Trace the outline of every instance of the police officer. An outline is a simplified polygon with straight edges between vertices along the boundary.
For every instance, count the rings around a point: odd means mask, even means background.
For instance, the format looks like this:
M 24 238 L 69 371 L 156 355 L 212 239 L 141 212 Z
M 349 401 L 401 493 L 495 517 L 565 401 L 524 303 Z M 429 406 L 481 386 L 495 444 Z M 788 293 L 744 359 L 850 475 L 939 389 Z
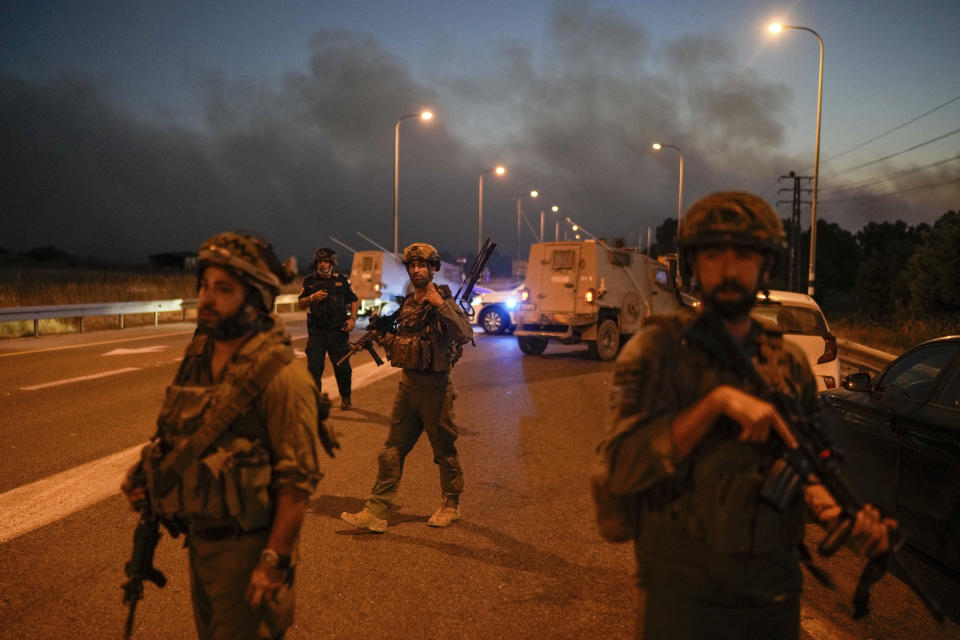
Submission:
M 449 372 L 462 351 L 462 345 L 472 339 L 472 328 L 469 321 L 451 296 L 448 287 L 433 284 L 433 276 L 440 267 L 439 255 L 433 246 L 417 242 L 407 247 L 401 256 L 414 290 L 401 304 L 395 331 L 384 335 L 380 341 L 392 365 L 403 369 L 391 417 L 387 440 L 379 454 L 377 479 L 364 509 L 357 513 L 342 513 L 341 518 L 355 526 L 377 532 L 386 531 L 388 513 L 397 492 L 405 458 L 425 430 L 440 470 L 441 504 L 428 521 L 429 526 L 446 527 L 460 518 L 459 498 L 463 487 L 463 476 L 455 445 L 457 428 L 454 422 L 453 404 L 456 394 Z
M 692 330 L 696 314 L 687 310 L 675 315 L 653 319 L 625 345 L 615 364 L 606 437 L 600 447 L 600 468 L 594 481 L 601 531 L 610 539 L 634 538 L 639 575 L 646 588 L 646 602 L 636 629 L 646 640 L 701 638 L 797 639 L 799 632 L 799 597 L 801 582 L 797 548 L 804 534 L 804 511 L 829 528 L 841 511 L 822 485 L 813 484 L 782 512 L 760 497 L 760 485 L 777 452 L 764 443 L 778 437 L 789 447 L 797 445 L 783 418 L 772 405 L 751 393 L 748 381 L 716 355 L 709 338 Z M 697 201 L 683 217 L 679 232 L 683 269 L 691 271 L 702 301 L 700 313 L 713 314 L 715 326 L 728 332 L 774 388 L 798 398 L 806 412 L 816 412 L 817 387 L 804 354 L 775 331 L 760 326 L 748 314 L 786 241 L 781 221 L 765 201 L 746 192 L 721 192 Z M 881 519 L 876 509 L 868 505 L 859 513 L 849 545 L 861 555 L 884 553 L 894 521 Z
M 301 310 L 309 308 L 307 320 L 308 328 L 308 340 L 306 349 L 307 363 L 318 389 L 322 389 L 321 379 L 325 366 L 326 353 L 330 356 L 341 400 L 341 409 L 351 409 L 351 388 L 352 368 L 348 359 L 340 365 L 336 364 L 348 351 L 349 332 L 354 329 L 359 300 L 352 290 L 347 276 L 333 270 L 338 261 L 335 252 L 328 248 L 317 249 L 314 257 L 316 272 L 305 277 L 299 296 L 298 306 Z
M 207 240 L 199 250 L 197 330 L 161 408 L 155 437 L 143 450 L 141 462 L 129 471 L 121 489 L 135 507 L 146 501 L 172 531 L 186 533 L 196 628 L 202 640 L 281 638 L 292 622 L 294 610 L 294 568 L 299 560 L 298 539 L 308 500 L 320 480 L 318 426 L 322 436 L 327 435 L 320 419 L 328 407 L 303 364 L 294 359 L 291 340 L 278 317 L 270 313 L 282 279 L 289 281 L 293 271 L 283 269 L 269 245 L 255 236 L 223 232 Z

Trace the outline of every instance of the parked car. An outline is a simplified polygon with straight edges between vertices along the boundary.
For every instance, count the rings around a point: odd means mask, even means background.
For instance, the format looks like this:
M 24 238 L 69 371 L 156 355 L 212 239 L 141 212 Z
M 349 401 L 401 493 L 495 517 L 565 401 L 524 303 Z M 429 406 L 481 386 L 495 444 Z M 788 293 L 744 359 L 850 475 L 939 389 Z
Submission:
M 840 370 L 836 337 L 831 332 L 821 309 L 813 298 L 805 294 L 774 290 L 770 290 L 767 295 L 759 293 L 751 315 L 769 325 L 775 325 L 784 332 L 785 339 L 801 348 L 806 355 L 815 376 L 819 392 L 836 388 L 840 377 Z
M 909 544 L 955 571 L 960 571 L 960 336 L 949 336 L 925 342 L 909 350 L 894 360 L 873 379 L 866 373 L 856 373 L 842 378 L 841 389 L 820 395 L 825 429 L 845 454 L 847 472 L 866 500 L 897 519 Z
M 516 317 L 515 312 L 520 299 L 522 284 L 511 289 L 499 291 L 487 291 L 475 297 L 471 303 L 475 311 L 476 322 L 480 325 L 487 334 L 497 335 L 512 331 L 516 326 Z

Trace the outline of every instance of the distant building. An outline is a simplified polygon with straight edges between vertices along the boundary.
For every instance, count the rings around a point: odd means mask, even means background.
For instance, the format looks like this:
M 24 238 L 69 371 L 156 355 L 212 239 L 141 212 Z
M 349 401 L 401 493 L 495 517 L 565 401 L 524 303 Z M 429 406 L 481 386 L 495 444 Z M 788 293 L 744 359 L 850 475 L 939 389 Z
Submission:
M 197 268 L 198 253 L 194 251 L 192 252 L 168 252 L 149 255 L 150 264 L 155 267 L 167 269 L 175 269 L 187 271 L 195 271 Z

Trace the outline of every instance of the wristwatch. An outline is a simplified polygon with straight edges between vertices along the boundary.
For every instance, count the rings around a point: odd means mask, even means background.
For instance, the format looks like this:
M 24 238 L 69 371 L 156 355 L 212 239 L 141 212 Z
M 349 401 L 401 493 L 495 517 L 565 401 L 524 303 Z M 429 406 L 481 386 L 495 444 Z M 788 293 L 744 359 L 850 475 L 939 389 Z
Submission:
M 291 556 L 288 554 L 280 554 L 274 550 L 266 547 L 262 552 L 260 558 L 261 563 L 268 567 L 284 571 L 290 568 L 291 564 Z

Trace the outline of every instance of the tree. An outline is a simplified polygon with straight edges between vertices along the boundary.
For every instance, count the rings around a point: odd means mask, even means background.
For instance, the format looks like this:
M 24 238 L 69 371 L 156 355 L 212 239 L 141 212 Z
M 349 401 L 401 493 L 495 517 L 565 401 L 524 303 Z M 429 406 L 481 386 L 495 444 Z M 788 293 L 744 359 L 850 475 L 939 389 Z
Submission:
M 856 274 L 861 261 L 861 251 L 853 234 L 834 223 L 830 223 L 821 218 L 817 222 L 816 273 L 815 296 L 819 304 L 825 309 L 835 310 L 846 305 L 845 301 L 851 296 L 854 288 Z M 801 251 L 799 257 L 801 273 L 808 274 L 809 253 Z M 809 246 L 809 230 L 804 235 L 801 246 Z
M 670 253 L 675 253 L 677 250 L 677 235 L 678 221 L 673 218 L 666 218 L 655 230 L 655 240 L 650 253 L 655 257 Z
M 960 212 L 949 211 L 938 219 L 909 260 L 906 269 L 909 295 L 905 310 L 917 316 L 927 319 L 952 323 L 960 321 Z
M 872 320 L 882 320 L 890 317 L 898 302 L 907 299 L 909 281 L 906 268 L 907 263 L 917 246 L 929 229 L 925 223 L 911 228 L 903 221 L 899 220 L 895 222 L 869 223 L 855 235 L 864 257 L 857 272 L 855 292 L 860 312 Z

